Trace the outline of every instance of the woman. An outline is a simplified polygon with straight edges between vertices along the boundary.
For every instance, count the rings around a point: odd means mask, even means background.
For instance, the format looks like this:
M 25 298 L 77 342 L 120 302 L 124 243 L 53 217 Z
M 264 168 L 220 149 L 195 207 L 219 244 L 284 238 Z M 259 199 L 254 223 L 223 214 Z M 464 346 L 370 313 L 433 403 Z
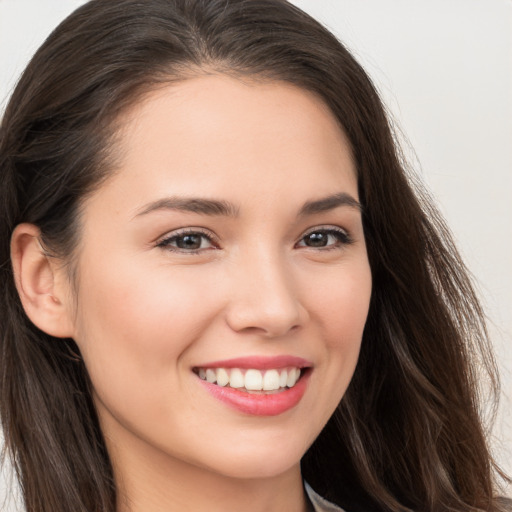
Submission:
M 28 511 L 269 510 L 504 510 L 496 495 L 493 465 L 478 412 L 476 372 L 482 362 L 497 386 L 480 307 L 444 225 L 423 194 L 415 195 L 404 172 L 379 97 L 361 67 L 330 33 L 295 7 L 279 0 L 122 0 L 115 2 L 91 1 L 71 15 L 41 47 L 26 70 L 6 110 L 0 133 L 2 290 L 1 413 L 7 449 L 15 464 Z

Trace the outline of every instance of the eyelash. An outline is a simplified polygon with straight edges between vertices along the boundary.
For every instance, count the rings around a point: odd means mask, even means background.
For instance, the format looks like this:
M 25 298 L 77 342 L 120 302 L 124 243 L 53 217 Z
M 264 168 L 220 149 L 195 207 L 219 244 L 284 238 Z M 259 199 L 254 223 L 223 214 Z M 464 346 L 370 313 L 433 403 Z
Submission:
M 187 228 L 187 229 L 179 231 L 163 239 L 157 243 L 157 246 L 174 252 L 185 254 L 199 254 L 206 250 L 210 250 L 213 248 L 219 248 L 215 239 L 210 232 L 199 228 Z M 352 244 L 353 240 L 347 232 L 340 228 L 328 227 L 330 228 L 318 227 L 305 233 L 295 246 L 304 247 L 320 251 L 328 251 Z M 214 247 L 191 249 L 187 249 L 170 245 L 187 236 L 195 236 L 199 235 L 203 240 L 206 239 Z M 320 234 L 334 237 L 337 241 L 331 245 L 317 247 L 304 245 L 297 245 L 307 237 L 314 234 Z
M 163 239 L 157 243 L 157 247 L 160 247 L 175 252 L 187 254 L 199 254 L 205 250 L 210 250 L 211 248 L 196 249 L 188 250 L 183 248 L 172 246 L 171 244 L 176 241 L 187 236 L 201 236 L 203 240 L 206 239 L 217 249 L 215 239 L 210 232 L 199 228 L 186 228 L 188 229 L 181 230 Z
M 340 228 L 330 227 L 317 227 L 307 232 L 301 237 L 300 241 L 302 241 L 307 237 L 312 235 L 321 233 L 323 235 L 332 236 L 336 239 L 336 243 L 326 246 L 319 247 L 317 248 L 309 246 L 301 245 L 301 247 L 310 247 L 308 248 L 324 251 L 339 249 L 340 247 L 349 245 L 353 243 L 352 239 L 346 230 Z

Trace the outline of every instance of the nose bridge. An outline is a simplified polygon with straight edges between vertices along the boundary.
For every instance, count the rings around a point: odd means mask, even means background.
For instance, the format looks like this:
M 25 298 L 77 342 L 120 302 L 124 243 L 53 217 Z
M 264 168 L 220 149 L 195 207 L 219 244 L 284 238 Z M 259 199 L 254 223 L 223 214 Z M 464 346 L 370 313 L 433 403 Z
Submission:
M 228 322 L 233 329 L 237 331 L 248 330 L 259 331 L 268 336 L 277 336 L 284 335 L 290 330 L 301 325 L 304 321 L 305 311 L 301 304 L 294 279 L 293 270 L 282 251 L 261 244 L 256 248 L 239 255 L 232 281 L 233 290 L 231 303 L 228 309 Z

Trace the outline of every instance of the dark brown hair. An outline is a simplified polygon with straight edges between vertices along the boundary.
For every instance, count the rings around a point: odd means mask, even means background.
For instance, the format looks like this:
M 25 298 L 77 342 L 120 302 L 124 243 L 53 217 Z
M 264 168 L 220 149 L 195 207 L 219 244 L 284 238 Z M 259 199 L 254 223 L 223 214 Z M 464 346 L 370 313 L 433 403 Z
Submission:
M 427 197 L 408 179 L 378 94 L 365 72 L 333 35 L 299 9 L 282 0 L 92 0 L 66 19 L 50 36 L 28 65 L 7 107 L 0 129 L 0 373 L 0 408 L 7 452 L 14 462 L 28 512 L 114 512 L 117 501 L 114 477 L 91 397 L 88 377 L 74 341 L 55 339 L 37 329 L 26 317 L 15 288 L 8 244 L 14 227 L 23 221 L 37 225 L 47 251 L 70 261 L 79 239 L 79 207 L 84 198 L 98 187 L 114 166 L 116 120 L 147 91 L 160 84 L 184 79 L 196 73 L 213 72 L 289 82 L 318 94 L 335 115 L 349 138 L 357 168 L 360 198 L 364 206 L 363 220 L 373 280 L 373 293 L 359 361 L 353 380 L 339 407 L 301 463 L 304 477 L 321 494 L 347 509 L 444 511 L 503 510 L 495 495 L 495 470 L 479 411 L 480 399 L 493 403 L 494 395 L 479 396 L 478 378 L 483 367 L 490 378 L 490 391 L 497 392 L 497 378 L 480 306 L 445 225 Z

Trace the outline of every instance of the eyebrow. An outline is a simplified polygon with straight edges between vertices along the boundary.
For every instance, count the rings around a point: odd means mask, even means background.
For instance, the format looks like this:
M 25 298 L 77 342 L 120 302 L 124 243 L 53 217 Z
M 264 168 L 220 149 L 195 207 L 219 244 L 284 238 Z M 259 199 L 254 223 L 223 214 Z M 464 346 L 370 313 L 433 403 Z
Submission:
M 168 197 L 156 201 L 149 204 L 142 208 L 140 212 L 136 214 L 136 217 L 158 210 L 174 210 L 186 212 L 202 214 L 212 216 L 223 216 L 236 217 L 238 214 L 238 208 L 231 203 L 221 200 L 201 198 L 177 197 Z
M 361 212 L 363 211 L 362 205 L 353 197 L 347 193 L 339 193 L 316 200 L 309 201 L 304 204 L 300 210 L 298 216 L 302 217 L 316 214 L 332 210 L 339 207 L 344 206 L 356 209 Z
M 195 197 L 183 197 L 175 196 L 157 200 L 144 206 L 134 217 L 138 217 L 159 210 L 173 210 L 206 215 L 211 216 L 220 216 L 237 217 L 239 213 L 239 208 L 228 201 Z M 349 194 L 345 193 L 339 193 L 316 200 L 312 200 L 305 203 L 301 208 L 297 217 L 309 216 L 328 211 L 344 206 L 356 209 L 361 212 L 363 207 L 356 199 Z

